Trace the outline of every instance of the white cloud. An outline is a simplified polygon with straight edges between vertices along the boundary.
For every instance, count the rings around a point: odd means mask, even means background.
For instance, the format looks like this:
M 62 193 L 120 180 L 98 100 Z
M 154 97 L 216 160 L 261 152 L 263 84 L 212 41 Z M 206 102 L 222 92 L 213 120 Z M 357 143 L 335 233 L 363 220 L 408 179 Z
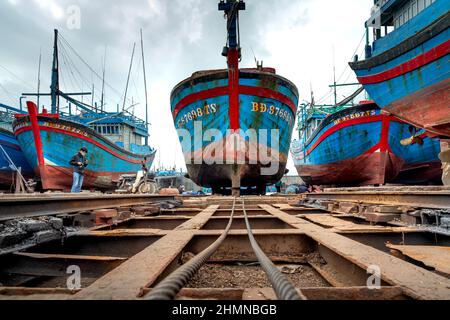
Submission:
M 64 10 L 63 9 L 55 0 L 34 0 L 34 3 L 38 5 L 41 9 L 50 13 L 54 18 L 59 19 L 63 18 L 64 14 Z

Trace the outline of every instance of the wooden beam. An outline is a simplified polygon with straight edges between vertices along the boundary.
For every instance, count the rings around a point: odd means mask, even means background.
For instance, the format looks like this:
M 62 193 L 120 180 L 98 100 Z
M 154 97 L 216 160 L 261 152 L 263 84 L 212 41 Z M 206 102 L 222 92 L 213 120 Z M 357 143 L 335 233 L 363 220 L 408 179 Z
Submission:
M 170 231 L 158 229 L 113 229 L 115 230 L 95 231 L 90 231 L 82 235 L 90 236 L 105 237 L 116 237 L 147 236 L 165 236 Z
M 302 218 L 317 224 L 321 226 L 331 228 L 331 232 L 332 231 L 339 233 L 403 233 L 420 232 L 424 231 L 416 227 L 396 227 L 377 225 L 362 224 L 358 224 L 348 220 L 340 219 L 339 217 L 328 214 L 316 214 L 314 215 L 302 215 L 301 219 Z
M 401 287 L 382 287 L 379 289 L 370 289 L 366 287 L 342 287 L 338 288 L 328 287 L 320 287 L 316 288 L 301 288 L 301 292 L 305 295 L 308 300 L 390 300 L 405 299 Z M 269 300 L 276 299 L 276 296 L 272 288 L 252 288 L 248 289 L 245 289 L 243 295 L 243 300 Z
M 81 290 L 71 290 L 63 288 L 39 288 L 17 287 L 0 287 L 0 295 L 13 296 L 23 296 L 41 294 L 62 294 L 71 295 L 76 293 L 80 291 Z
M 421 262 L 425 265 L 429 267 L 433 268 L 437 271 L 450 276 L 450 247 L 436 246 L 405 245 L 399 245 L 387 244 L 386 246 L 391 249 L 400 251 L 404 255 Z
M 169 232 L 163 237 L 104 276 L 96 281 L 90 286 L 84 289 L 74 296 L 74 299 L 86 299 L 90 300 L 97 299 L 104 300 L 102 299 L 125 300 L 134 299 L 142 295 L 143 289 L 151 286 L 174 260 L 181 254 L 184 248 L 191 240 L 195 236 L 195 231 L 200 229 L 210 218 L 220 206 L 215 205 L 209 207 L 191 219 Z
M 73 255 L 57 254 L 43 254 L 39 253 L 21 252 L 16 252 L 18 253 L 14 253 L 14 255 L 36 259 L 51 259 L 72 260 L 76 260 L 99 261 L 122 261 L 128 259 L 123 257 L 100 256 Z
M 269 205 L 260 205 L 261 208 L 296 228 L 302 230 L 305 234 L 332 251 L 365 270 L 370 266 L 375 265 L 380 268 L 382 280 L 392 285 L 401 287 L 406 294 L 416 299 L 443 300 L 449 299 L 450 295 L 450 280 L 444 277 L 437 275 L 432 272 L 416 266 L 371 247 L 367 246 L 309 222 L 289 215 Z

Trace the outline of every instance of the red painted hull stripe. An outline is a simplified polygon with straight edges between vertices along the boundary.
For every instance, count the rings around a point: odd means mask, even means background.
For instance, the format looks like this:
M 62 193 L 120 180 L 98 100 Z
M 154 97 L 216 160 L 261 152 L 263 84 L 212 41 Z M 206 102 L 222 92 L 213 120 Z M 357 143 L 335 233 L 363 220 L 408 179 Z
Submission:
M 447 41 L 439 45 L 431 50 L 424 53 L 400 65 L 393 68 L 377 74 L 362 77 L 358 77 L 358 81 L 363 85 L 372 84 L 383 82 L 400 76 L 417 69 L 438 59 L 450 53 L 450 40 Z
M 175 119 L 180 111 L 185 107 L 195 102 L 216 97 L 228 95 L 229 91 L 228 85 L 223 87 L 219 87 L 212 89 L 206 90 L 196 93 L 187 96 L 178 102 L 173 112 L 173 118 Z M 250 86 L 239 86 L 239 94 L 252 95 L 261 97 L 265 97 L 277 100 L 290 107 L 290 108 L 295 116 L 297 110 L 297 106 L 286 96 L 276 91 L 270 89 Z
M 240 94 L 251 95 L 269 98 L 277 100 L 288 106 L 291 110 L 294 115 L 295 116 L 297 112 L 297 106 L 293 103 L 291 99 L 279 92 L 270 89 L 257 87 L 247 86 L 240 86 L 239 90 Z
M 221 96 L 228 95 L 229 90 L 229 86 L 224 86 L 202 91 L 188 95 L 178 102 L 173 112 L 173 118 L 175 119 L 180 111 L 185 107 L 195 102 L 216 97 Z
M 346 127 L 359 124 L 375 122 L 382 121 L 386 118 L 386 120 L 397 122 L 401 122 L 400 120 L 394 117 L 383 115 L 379 115 L 375 116 L 371 116 L 363 117 L 342 122 L 330 128 L 322 134 L 314 144 L 306 151 L 306 155 L 311 154 L 314 149 L 328 137 L 334 133 Z M 379 148 L 375 149 L 376 150 Z
M 95 145 L 100 148 L 113 155 L 116 157 L 128 162 L 133 163 L 140 164 L 142 160 L 136 160 L 128 158 L 106 147 L 100 143 L 90 138 L 77 133 L 71 132 L 64 130 L 55 128 L 51 128 L 43 126 L 39 126 L 39 130 L 41 131 L 45 131 L 54 132 L 62 134 L 71 136 L 76 138 L 81 139 Z M 22 133 L 31 130 L 31 126 L 28 126 L 17 129 L 15 133 L 17 136 Z

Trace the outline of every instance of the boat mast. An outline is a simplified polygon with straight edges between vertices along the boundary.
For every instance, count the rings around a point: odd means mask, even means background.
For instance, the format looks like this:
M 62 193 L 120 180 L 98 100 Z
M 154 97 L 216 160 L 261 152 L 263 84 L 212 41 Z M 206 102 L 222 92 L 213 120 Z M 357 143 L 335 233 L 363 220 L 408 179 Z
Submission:
M 40 86 L 41 82 L 40 78 L 41 70 L 42 52 L 42 48 L 41 47 L 40 51 L 38 67 L 38 81 L 37 94 L 38 92 L 37 101 L 37 105 L 39 111 L 40 103 Z
M 95 90 L 95 85 L 93 82 L 92 86 L 92 90 L 91 103 L 91 107 L 92 105 L 95 109 L 96 113 L 98 111 L 96 107 L 95 105 L 94 107 L 94 102 Z
M 334 95 L 334 105 L 338 104 L 337 103 L 337 88 L 336 75 L 336 71 L 335 54 L 335 48 L 333 44 L 333 73 Z
M 222 55 L 228 58 L 227 59 L 229 76 L 229 101 L 230 130 L 239 130 L 239 61 L 241 57 L 241 53 L 239 31 L 239 11 L 245 10 L 245 3 L 241 0 L 221 0 L 218 7 L 220 11 L 224 11 L 227 18 L 227 33 L 228 31 L 227 44 L 223 50 Z
M 51 78 L 50 93 L 22 93 L 23 97 L 33 96 L 37 96 L 39 101 L 39 97 L 43 96 L 47 96 L 51 97 L 51 114 L 59 114 L 60 108 L 60 97 L 62 97 L 70 103 L 74 104 L 77 107 L 87 112 L 92 112 L 93 107 L 71 98 L 71 96 L 81 96 L 94 94 L 92 92 L 68 93 L 64 93 L 60 91 L 59 84 L 59 69 L 58 46 L 58 41 L 59 33 L 56 28 L 54 31 L 54 49 L 53 54 L 52 73 Z M 40 87 L 38 84 L 38 91 L 40 91 Z
M 125 111 L 126 102 L 128 90 L 129 83 L 131 71 L 132 69 L 134 55 L 135 51 L 136 43 L 134 43 L 133 48 L 130 64 L 127 80 L 127 82 L 124 96 L 123 105 L 123 109 L 121 110 Z
M 50 85 L 51 93 L 51 113 L 54 114 L 59 113 L 59 71 L 58 48 L 58 31 L 56 28 L 54 31 L 54 46 L 53 59 L 52 72 L 51 87 Z
M 145 59 L 144 51 L 143 38 L 143 31 L 141 27 L 140 31 L 141 39 L 141 49 L 142 53 L 143 71 L 144 83 L 145 95 L 145 114 L 146 126 L 147 134 L 145 138 L 145 144 L 147 147 L 149 138 L 148 136 L 149 132 L 148 109 L 148 101 L 147 82 L 146 74 Z
M 104 103 L 105 85 L 105 78 L 106 60 L 107 47 L 105 45 L 105 51 L 103 63 L 102 83 L 101 103 L 101 112 L 105 111 L 104 110 Z

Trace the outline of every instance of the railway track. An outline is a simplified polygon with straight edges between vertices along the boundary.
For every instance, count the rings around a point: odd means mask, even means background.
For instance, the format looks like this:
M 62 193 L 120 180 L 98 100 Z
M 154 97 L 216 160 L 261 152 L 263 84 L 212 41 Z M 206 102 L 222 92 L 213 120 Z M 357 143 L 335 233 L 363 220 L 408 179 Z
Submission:
M 12 219 L 45 216 L 93 210 L 146 204 L 150 202 L 161 201 L 174 200 L 174 196 L 148 195 L 130 195 L 112 194 L 92 193 L 76 194 L 50 193 L 48 194 L 11 195 L 2 195 L 0 198 L 0 221 L 4 221 Z
M 381 300 L 404 299 L 450 299 L 450 273 L 447 254 L 443 254 L 450 244 L 448 237 L 427 232 L 415 227 L 398 226 L 384 223 L 377 225 L 354 217 L 340 216 L 324 209 L 290 205 L 291 197 L 246 197 L 240 198 L 210 197 L 201 199 L 183 198 L 184 204 L 181 208 L 161 210 L 159 216 L 136 216 L 107 225 L 99 225 L 62 241 L 51 241 L 0 257 L 0 299 L 123 299 L 127 300 L 200 299 L 266 300 L 271 299 L 324 299 Z M 80 288 L 67 286 L 73 281 L 75 275 L 79 276 Z M 78 274 L 67 272 L 78 269 Z

